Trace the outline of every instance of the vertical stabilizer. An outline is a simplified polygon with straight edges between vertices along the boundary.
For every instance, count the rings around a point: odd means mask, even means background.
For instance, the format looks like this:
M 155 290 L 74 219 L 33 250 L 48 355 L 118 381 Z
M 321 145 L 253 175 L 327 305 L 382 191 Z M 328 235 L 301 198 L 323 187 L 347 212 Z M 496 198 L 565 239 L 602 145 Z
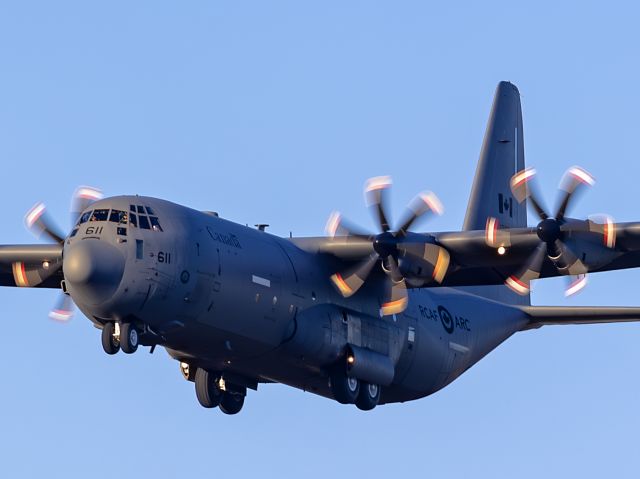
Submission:
M 526 202 L 518 204 L 510 191 L 510 180 L 513 174 L 525 168 L 522 117 L 519 91 L 515 85 L 503 81 L 498 84 L 485 134 L 463 226 L 463 230 L 484 230 L 488 216 L 498 218 L 500 227 L 526 227 L 527 223 Z M 464 288 L 469 292 L 510 304 L 530 304 L 529 296 L 519 296 L 505 286 L 486 286 L 482 287 Z

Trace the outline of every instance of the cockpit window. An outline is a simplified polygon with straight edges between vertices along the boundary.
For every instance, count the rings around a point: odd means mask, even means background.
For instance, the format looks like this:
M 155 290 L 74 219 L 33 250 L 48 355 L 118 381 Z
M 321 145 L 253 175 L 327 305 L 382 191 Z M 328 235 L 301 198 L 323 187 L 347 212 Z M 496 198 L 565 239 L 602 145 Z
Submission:
M 137 212 L 140 214 L 145 214 L 145 211 L 143 206 L 138 205 L 137 208 Z
M 127 224 L 128 220 L 128 213 L 125 211 L 117 210 L 113 209 L 115 210 L 111 210 L 111 213 L 108 221 L 121 224 Z
M 106 221 L 109 215 L 109 209 L 98 209 L 94 210 L 93 214 L 90 219 L 90 221 Z
M 149 221 L 147 216 L 140 215 L 139 218 L 139 222 L 140 228 L 145 229 L 150 229 L 150 226 Z
M 148 214 L 151 215 L 155 215 L 155 214 L 151 207 L 147 206 L 145 206 L 146 209 Z
M 135 205 L 130 205 L 130 211 L 135 213 L 136 212 L 136 208 Z
M 131 213 L 129 216 L 129 221 L 132 226 L 137 227 L 137 218 L 135 214 Z
M 154 216 L 150 216 L 149 219 L 153 230 L 156 231 L 163 231 L 163 230 L 159 223 L 158 218 Z M 148 206 L 147 209 L 149 209 Z
M 80 218 L 78 222 L 78 224 L 82 224 L 88 221 L 91 216 L 93 212 L 94 211 L 88 211 L 84 213 L 83 213 Z

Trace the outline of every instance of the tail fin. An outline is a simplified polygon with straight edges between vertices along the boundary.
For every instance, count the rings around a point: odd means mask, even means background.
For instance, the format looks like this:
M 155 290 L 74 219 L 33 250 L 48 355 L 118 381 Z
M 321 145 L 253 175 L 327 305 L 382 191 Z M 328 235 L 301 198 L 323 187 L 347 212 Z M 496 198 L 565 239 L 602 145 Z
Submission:
M 519 91 L 515 85 L 502 81 L 497 86 L 467 209 L 463 227 L 464 230 L 484 230 L 488 217 L 497 217 L 501 227 L 526 227 L 527 221 L 526 202 L 519 204 L 512 195 L 510 188 L 510 180 L 513 174 L 525 168 L 522 117 Z M 464 288 L 469 292 L 505 303 L 524 305 L 530 304 L 529 296 L 519 296 L 505 286 L 484 286 L 482 287 Z

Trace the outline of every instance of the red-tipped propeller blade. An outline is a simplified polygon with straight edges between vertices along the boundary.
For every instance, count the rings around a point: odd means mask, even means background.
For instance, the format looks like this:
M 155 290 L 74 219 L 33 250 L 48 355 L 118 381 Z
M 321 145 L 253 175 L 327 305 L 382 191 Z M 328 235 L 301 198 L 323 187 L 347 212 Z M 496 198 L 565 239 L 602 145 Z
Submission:
M 398 314 L 404 311 L 408 304 L 408 295 L 405 281 L 400 272 L 396 259 L 390 256 L 385 260 L 391 272 L 392 278 L 387 284 L 384 301 L 381 306 L 380 312 L 381 316 L 385 316 L 389 315 Z
M 525 295 L 529 293 L 531 289 L 531 281 L 539 278 L 544 260 L 547 254 L 547 247 L 545 243 L 540 243 L 528 259 L 523 268 L 518 274 L 508 277 L 504 284 L 515 292 L 521 295 Z
M 595 180 L 593 176 L 585 170 L 579 167 L 575 166 L 568 169 L 561 182 L 560 188 L 563 193 L 555 217 L 557 220 L 562 221 L 573 199 L 580 189 L 586 186 L 592 186 L 595 184 Z
M 407 232 L 416 220 L 428 213 L 433 213 L 441 216 L 444 211 L 443 206 L 439 199 L 433 192 L 428 191 L 421 193 L 414 198 L 408 206 L 408 213 L 404 215 L 406 219 L 402 222 L 402 226 L 398 230 L 396 236 L 399 237 L 405 237 Z
M 533 181 L 536 175 L 536 170 L 533 168 L 528 168 L 515 174 L 512 178 L 510 182 L 511 191 L 518 202 L 521 203 L 527 198 L 541 220 L 547 219 L 548 215 L 537 199 L 537 195 L 533 192 Z
M 49 314 L 49 317 L 54 320 L 61 322 L 65 322 L 70 320 L 73 316 L 74 312 L 74 305 L 71 297 L 64 293 L 60 293 L 58 298 L 54 307 Z
M 57 243 L 62 244 L 64 241 L 64 235 L 49 217 L 44 203 L 40 202 L 34 205 L 27 213 L 25 216 L 25 226 L 38 238 L 45 236 Z
M 354 268 L 344 274 L 338 273 L 332 275 L 331 280 L 343 297 L 349 297 L 356 293 L 364 283 L 369 274 L 379 258 L 378 253 L 373 253 Z
M 367 239 L 372 236 L 370 233 L 363 229 L 346 220 L 341 213 L 334 211 L 330 215 L 325 227 L 325 231 L 330 238 L 343 237 L 355 237 L 363 239 Z
M 390 228 L 387 213 L 386 215 L 388 200 L 387 202 L 388 190 L 392 183 L 390 176 L 381 176 L 369 179 L 365 184 L 365 200 L 368 207 L 374 211 L 375 218 L 382 232 L 388 232 Z
M 398 250 L 406 256 L 409 256 L 426 263 L 432 267 L 432 279 L 438 283 L 442 283 L 448 269 L 450 261 L 450 256 L 448 251 L 441 246 L 429 243 L 402 243 L 398 245 Z

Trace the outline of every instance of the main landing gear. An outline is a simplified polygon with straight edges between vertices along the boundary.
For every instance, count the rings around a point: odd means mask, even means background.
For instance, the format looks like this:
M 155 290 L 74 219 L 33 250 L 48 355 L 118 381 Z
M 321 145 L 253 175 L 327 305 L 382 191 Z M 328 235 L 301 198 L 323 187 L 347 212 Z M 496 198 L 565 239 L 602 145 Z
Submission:
M 208 371 L 202 368 L 198 368 L 195 373 L 194 377 L 196 396 L 200 404 L 206 408 L 212 408 L 219 407 L 222 412 L 229 415 L 237 414 L 243 407 L 246 394 L 246 388 L 233 385 L 225 381 L 220 373 Z M 184 366 L 181 362 L 181 369 L 187 380 L 189 373 L 189 366 Z
M 127 354 L 135 353 L 139 345 L 140 333 L 137 328 L 133 323 L 108 322 L 103 325 L 101 337 L 102 347 L 106 353 L 112 355 L 117 353 L 121 350 Z
M 371 410 L 377 406 L 380 399 L 381 389 L 379 385 L 362 382 L 355 378 L 347 376 L 344 372 L 336 372 L 330 376 L 330 387 L 335 399 L 342 404 L 354 404 L 360 409 L 366 411 Z

